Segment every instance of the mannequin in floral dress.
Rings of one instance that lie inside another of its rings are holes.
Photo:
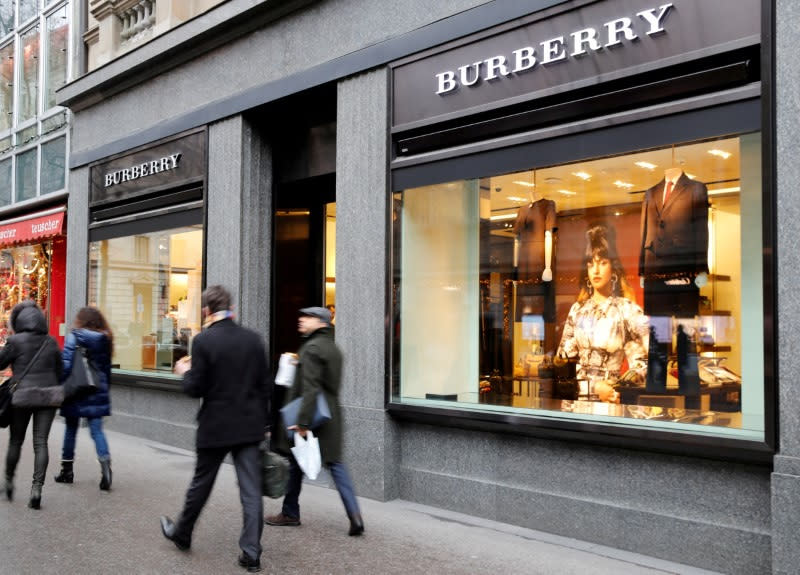
[[[628,370],[634,370],[634,379],[643,382],[646,374],[649,329],[647,318],[634,300],[634,294],[626,280],[617,252],[613,230],[603,225],[597,225],[586,231],[586,247],[579,279],[581,289],[576,302],[571,306],[556,357],[567,358],[577,358],[577,379],[589,381],[594,392],[601,401],[619,402],[619,395],[613,386],[623,374],[622,369],[627,358]]]

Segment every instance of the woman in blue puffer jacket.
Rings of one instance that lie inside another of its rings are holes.
[[[103,431],[102,418],[111,414],[109,389],[111,361],[113,350],[113,334],[105,318],[97,308],[84,307],[77,314],[72,331],[67,335],[62,355],[64,366],[63,380],[67,379],[71,373],[77,345],[87,349],[90,360],[99,373],[98,391],[91,395],[68,401],[62,405],[60,413],[65,419],[66,425],[62,449],[61,472],[54,480],[59,483],[72,483],[74,479],[73,467],[76,439],[80,418],[87,418],[91,436],[94,441],[101,468],[101,480],[99,486],[101,490],[109,490],[112,482],[111,461],[107,440]]]

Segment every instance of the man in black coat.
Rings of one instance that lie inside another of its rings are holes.
[[[174,522],[167,517],[161,517],[162,534],[182,550],[189,551],[194,526],[210,494],[220,465],[227,454],[231,452],[238,480],[243,510],[244,522],[239,541],[240,548],[239,565],[251,572],[260,571],[262,523],[261,456],[259,445],[264,439],[268,424],[270,381],[266,350],[262,339],[257,333],[236,324],[232,319],[230,294],[223,286],[210,286],[203,292],[201,301],[204,320],[204,331],[193,339],[191,359],[176,364],[175,373],[183,376],[183,388],[186,395],[203,399],[198,415],[196,469],[179,519]]]

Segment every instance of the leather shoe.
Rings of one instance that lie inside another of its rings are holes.
[[[261,571],[260,559],[253,559],[243,552],[238,556],[238,565],[244,568],[249,572],[257,572]]]
[[[359,515],[350,516],[350,528],[348,532],[348,536],[359,536],[365,531],[364,526],[362,518],[359,513]]]
[[[178,549],[182,551],[189,551],[191,546],[190,542],[187,542],[176,537],[175,532],[175,524],[169,517],[161,516],[160,519],[161,530],[165,538],[173,542]]]
[[[281,513],[277,513],[279,514],[265,517],[265,524],[273,526],[297,526],[301,525],[299,518],[295,518],[287,516]]]

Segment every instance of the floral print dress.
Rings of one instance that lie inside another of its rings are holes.
[[[630,369],[636,370],[644,375],[647,365],[649,334],[648,321],[642,310],[634,301],[621,297],[613,296],[599,303],[592,298],[573,304],[566,320],[560,345],[557,353],[561,357],[578,358],[577,373],[578,379],[604,379],[615,380],[619,378],[621,369],[626,358]]]

